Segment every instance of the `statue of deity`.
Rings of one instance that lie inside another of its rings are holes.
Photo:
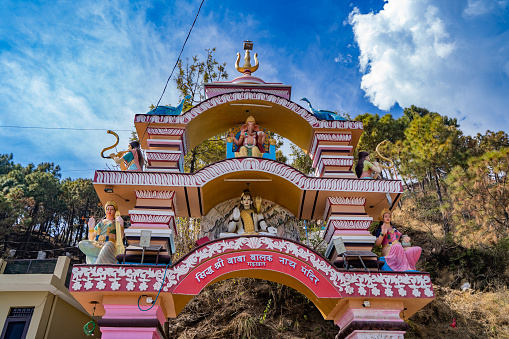
[[[237,139],[234,134],[230,131],[229,138],[239,147],[239,151],[234,153],[236,157],[244,157],[248,156],[255,157],[262,157],[265,150],[263,145],[265,141],[266,135],[260,128],[256,123],[253,116],[249,116],[246,121],[246,124],[241,127],[239,138]]]
[[[133,141],[128,144],[128,149],[121,157],[117,157],[114,153],[111,153],[110,156],[119,166],[122,162],[125,164],[125,168],[129,171],[138,171],[138,172],[143,170],[144,162],[145,162],[142,153],[139,142]]]
[[[253,200],[250,191],[246,188],[241,196],[240,206],[235,207],[232,214],[229,219],[228,224],[228,233],[221,233],[220,237],[234,236],[239,235],[250,235],[254,234],[271,235],[276,235],[277,229],[271,226],[268,226],[260,210],[262,200],[261,197],[257,197],[253,207]]]
[[[94,217],[91,217],[88,222],[89,230],[89,239],[80,241],[79,248],[86,256],[86,262],[89,264],[117,264],[116,254],[120,251],[118,247],[124,247],[120,240],[123,239],[124,222],[120,215],[115,216],[118,209],[117,204],[113,201],[108,201],[105,205],[105,212],[106,216],[98,223],[96,225]],[[119,237],[120,241],[116,241],[117,237]]]
[[[382,220],[375,232],[376,241],[374,246],[378,246],[382,245],[382,257],[379,259],[385,262],[385,263],[381,270],[400,271],[416,271],[416,264],[421,254],[421,248],[417,246],[410,246],[410,237],[401,234],[391,223],[392,217],[392,212],[387,209],[384,209],[381,214]]]

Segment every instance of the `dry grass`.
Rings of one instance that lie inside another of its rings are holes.
[[[483,292],[462,291],[434,286],[436,295],[435,300],[410,318],[411,329],[406,337],[411,338],[459,338],[463,339],[476,338],[509,338],[509,292],[505,287],[496,292]],[[455,318],[457,322],[457,329],[453,329],[450,325]]]
[[[444,297],[444,302],[450,306],[452,310],[458,313],[466,320],[474,320],[483,328],[483,332],[489,337],[494,338],[509,338],[509,291],[505,288],[495,292],[479,292],[475,293],[468,291],[463,292],[455,290],[450,290]]]
[[[216,283],[207,287],[197,296],[191,300],[176,319],[170,319],[170,338],[187,339],[216,338],[220,339],[233,338],[278,338],[282,339],[313,338],[333,338],[340,330],[332,322],[324,320],[320,313],[308,299],[291,288],[266,281],[248,278],[236,278]]]
[[[443,227],[439,224],[432,221],[426,221],[424,222],[415,218],[415,209],[412,203],[412,199],[406,199],[403,203],[401,208],[395,209],[393,213],[394,221],[397,225],[402,225],[407,228],[410,228],[416,231],[423,232],[429,234],[434,238],[438,240],[443,240],[444,234]]]

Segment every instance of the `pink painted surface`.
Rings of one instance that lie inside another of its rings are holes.
[[[208,99],[202,102],[183,114],[178,116],[158,115],[136,114],[134,122],[137,123],[165,124],[187,124],[196,117],[214,107],[232,102],[243,100],[254,100],[259,101],[264,104],[274,104],[291,110],[306,120],[313,128],[336,129],[353,129],[362,130],[363,126],[362,122],[356,121],[340,121],[320,120],[301,106],[294,102],[279,96],[265,93],[242,91],[243,92],[228,93],[216,96]]]
[[[313,161],[313,167],[314,167],[318,166],[319,160],[320,160],[322,155],[322,151],[326,150],[329,151],[349,151],[348,156],[350,156],[350,153],[354,151],[352,146],[332,145],[322,145],[318,144],[316,148],[315,153],[309,155],[312,157]]]
[[[185,129],[181,128],[147,128],[147,134],[152,135],[162,135],[177,136],[181,136],[185,134]]]
[[[101,327],[102,339],[162,339],[155,327],[140,328],[136,327]]]
[[[420,257],[422,250],[419,246],[414,246],[405,250],[400,243],[392,244],[389,255],[385,256],[385,259],[388,265],[392,270],[397,271],[416,270],[415,266]]]
[[[166,320],[163,312],[160,305],[155,305],[149,310],[150,306],[140,306],[141,309],[145,309],[148,311],[141,311],[137,305],[128,305],[108,304],[104,304],[105,314],[102,319],[152,319],[156,318],[162,325]]]
[[[219,84],[238,83],[251,83],[264,84],[268,84],[260,78],[249,75],[244,75],[233,79],[233,80],[228,82],[226,81],[218,81],[213,83],[215,84]],[[282,83],[277,83],[280,84]]]
[[[130,227],[128,228],[133,229],[161,229],[166,230],[169,228],[169,224],[165,223],[157,223],[159,224],[151,223],[132,223]]]
[[[172,293],[177,294],[196,295],[213,280],[225,274],[232,272],[250,270],[258,270],[278,272],[301,282],[319,298],[341,298],[340,294],[327,278],[314,269],[306,263],[284,254],[266,251],[243,251],[241,252],[229,253],[204,262],[200,265],[195,267],[179,284]],[[267,275],[272,274],[267,271]]]
[[[291,91],[286,89],[280,89],[276,88],[272,89],[273,88],[261,89],[257,88],[252,90],[248,89],[231,88],[225,87],[226,88],[209,89],[206,94],[208,98],[210,98],[228,93],[235,92],[247,92],[251,91],[256,92],[261,92],[276,95],[286,99],[290,100]]]
[[[368,307],[364,308],[360,308],[358,309],[352,308],[345,312],[342,317],[338,320],[336,324],[342,329],[353,321],[379,321],[384,322],[388,321],[395,322],[404,322],[399,315],[401,311],[400,309],[393,310],[389,309],[378,309]]]
[[[370,236],[372,235],[367,231],[372,221],[358,220],[329,220],[327,223],[325,236],[324,238],[327,243],[330,242],[333,235],[350,235],[342,232],[347,232],[356,233],[366,231],[365,235]]]
[[[323,218],[325,220],[327,220],[329,216],[330,208],[334,205],[360,206],[365,206],[366,197],[328,197],[326,202],[326,206],[324,211]]]
[[[161,199],[166,200],[173,199],[174,195],[175,195],[175,191],[163,191],[143,190],[135,190],[136,198],[139,199]]]
[[[349,335],[346,339],[404,339],[405,331],[387,331],[367,330],[356,330]]]

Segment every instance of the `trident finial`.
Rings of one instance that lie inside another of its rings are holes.
[[[246,74],[244,75],[249,75],[254,72],[258,69],[259,65],[257,57],[257,53],[254,54],[255,66],[251,66],[250,59],[250,52],[253,48],[253,42],[251,41],[246,40],[244,43],[245,56],[244,58],[245,62],[242,68],[239,65],[240,57],[240,53],[237,53],[237,59],[235,64],[235,68],[240,72]]]

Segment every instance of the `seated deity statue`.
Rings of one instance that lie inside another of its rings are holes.
[[[229,136],[238,147],[239,147],[238,152],[234,152],[236,157],[262,157],[265,150],[263,145],[265,141],[266,135],[260,128],[256,123],[253,116],[249,116],[246,121],[246,124],[241,127],[239,138],[237,139],[234,134],[230,132]]]
[[[241,196],[240,206],[235,207],[232,214],[229,219],[228,224],[228,233],[221,233],[219,237],[224,237],[242,235],[254,235],[258,234],[265,235],[276,235],[277,231],[276,227],[268,226],[264,218],[262,213],[260,213],[261,202],[261,198],[257,197],[253,208],[253,200],[250,191],[246,189]]]
[[[376,239],[375,246],[379,246],[382,245],[382,256],[380,259],[385,263],[381,270],[396,271],[417,271],[415,266],[420,257],[422,249],[416,246],[410,246],[410,237],[403,235],[391,224],[391,212],[387,209],[382,210],[382,220],[375,234]]]
[[[118,209],[117,204],[113,201],[108,201],[105,205],[105,210],[106,216],[96,225],[94,217],[91,217],[88,222],[89,230],[89,239],[80,241],[78,245],[79,249],[86,255],[86,262],[89,264],[117,264],[116,254],[117,250],[116,237],[119,236],[123,238],[124,223],[122,218],[119,216],[115,219],[115,214]]]

